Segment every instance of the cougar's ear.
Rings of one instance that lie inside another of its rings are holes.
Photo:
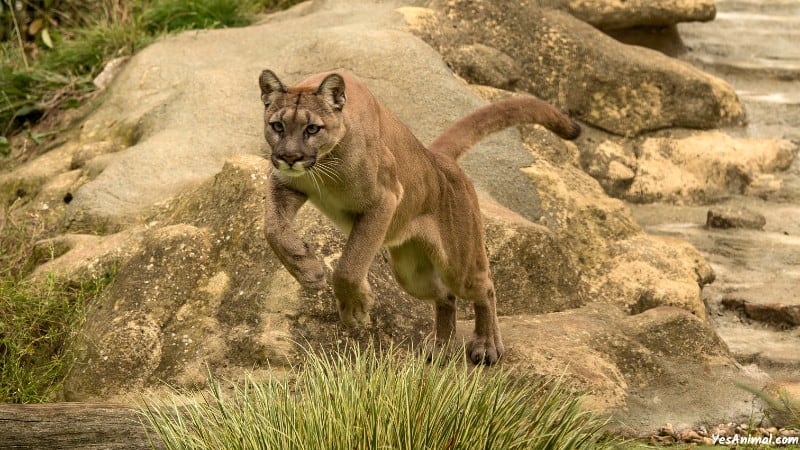
[[[259,78],[259,83],[261,91],[261,98],[264,104],[268,106],[271,102],[271,95],[276,92],[285,93],[287,92],[285,87],[273,72],[269,70],[263,70]]]
[[[342,110],[346,100],[344,79],[339,74],[330,74],[322,81],[316,92],[316,94],[320,96],[338,110]]]

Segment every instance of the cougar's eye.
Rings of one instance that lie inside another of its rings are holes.
[[[271,122],[270,125],[273,130],[277,133],[280,133],[284,132],[284,126],[282,122],[281,122],[275,121],[277,122]]]
[[[317,125],[313,124],[308,124],[305,130],[308,135],[312,135],[316,134],[320,131],[321,127]]]

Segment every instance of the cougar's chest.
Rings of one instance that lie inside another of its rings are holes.
[[[355,208],[351,201],[338,195],[327,195],[324,191],[322,195],[316,193],[308,193],[309,201],[336,225],[341,230],[345,233],[349,234],[356,216]]]

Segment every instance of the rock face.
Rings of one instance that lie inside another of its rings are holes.
[[[67,383],[64,397],[70,400],[115,398],[165,382],[186,388],[203,385],[207,366],[216,375],[236,379],[247,371],[277,370],[296,361],[299,345],[335,348],[338,340],[420,342],[432,323],[431,307],[400,292],[382,252],[374,261],[369,277],[377,298],[371,326],[356,331],[340,328],[331,290],[313,296],[303,291],[273,255],[262,236],[265,184],[270,172],[262,136],[258,73],[268,67],[291,82],[323,70],[344,69],[355,74],[426,143],[449,124],[474,108],[512,93],[492,88],[469,86],[449,71],[440,54],[408,31],[453,15],[478,13],[461,3],[438,10],[402,8],[399,15],[395,4],[330,1],[307,2],[250,28],[187,33],[157,42],[131,59],[110,86],[103,102],[86,120],[75,139],[0,179],[4,203],[13,201],[16,185],[27,189],[20,211],[49,204],[48,217],[69,223],[64,235],[52,241],[59,253],[36,270],[76,280],[113,265],[118,278],[88,316],[79,348],[80,358]],[[493,135],[471,151],[461,163],[479,189],[507,354],[500,365],[528,376],[563,373],[591,395],[591,404],[618,416],[629,432],[650,431],[663,422],[693,422],[712,417],[726,418],[750,410],[746,395],[728,382],[732,377],[745,377],[707,321],[700,289],[715,278],[712,269],[695,249],[683,242],[645,235],[624,203],[607,196],[601,185],[584,171],[584,154],[598,142],[590,133],[576,144],[564,142],[539,127],[526,126]],[[532,23],[541,31],[527,49],[548,41],[540,56],[567,78],[534,77],[543,93],[570,93],[561,105],[625,135],[673,124],[680,120],[700,120],[708,126],[740,118],[741,111],[723,83],[664,59],[668,71],[689,73],[692,81],[677,77],[651,92],[634,63],[604,80],[631,88],[621,95],[660,105],[653,115],[638,112],[623,120],[600,113],[603,104],[617,109],[624,102],[613,89],[580,81],[600,76],[607,67],[577,67],[566,57],[579,49],[588,55],[581,32],[595,39],[594,29],[559,12],[531,10],[524,22],[509,22],[510,32]],[[346,238],[312,207],[302,208],[294,224],[330,269],[335,265]],[[485,66],[463,60],[477,75],[511,84],[514,61],[528,61],[505,46],[456,42],[455,52],[496,61]],[[636,180],[637,170],[622,159],[606,172],[620,183]],[[459,314],[459,332],[467,335],[472,309],[464,304]],[[494,29],[503,27],[487,1],[487,19]],[[678,117],[670,109],[686,99],[689,110]],[[592,56],[612,50],[602,39]],[[529,68],[517,82],[525,88]],[[608,148],[609,161],[620,152]],[[68,206],[59,199],[72,193]],[[614,98],[605,102],[600,91]]]
[[[455,71],[476,84],[492,86],[507,90],[513,90],[522,77],[522,73],[513,58],[495,48],[480,44],[459,46],[454,52],[449,62]]]
[[[734,194],[765,195],[780,188],[780,182],[774,175],[791,167],[797,151],[797,145],[791,141],[783,139],[751,138],[734,138],[718,130],[702,132],[676,131],[657,134],[633,140],[618,140],[598,133],[593,138],[597,144],[582,146],[581,166],[600,182],[607,192],[615,197],[638,203],[658,201],[680,201],[696,203],[705,203]]]
[[[615,28],[658,25],[647,17],[660,16],[668,24],[683,20],[711,20],[714,16],[714,3],[709,1],[646,2],[585,1],[530,1],[525,2],[485,1],[433,1],[434,9],[407,8],[404,12],[413,30],[439,51],[456,72],[470,82],[508,89],[509,80],[477,71],[464,61],[476,53],[465,48],[489,48],[484,53],[512,57],[506,70],[510,78],[519,79],[513,86],[543,98],[574,114],[587,124],[587,139],[580,145],[582,168],[598,180],[611,196],[635,202],[671,201],[708,202],[731,193],[767,195],[780,187],[773,173],[788,169],[797,151],[797,144],[785,139],[752,139],[733,137],[721,131],[690,131],[684,129],[706,129],[745,122],[745,113],[737,95],[726,82],[656,51],[622,43],[581,21],[577,17],[602,28]],[[500,66],[496,57],[487,57],[484,72]],[[631,22],[613,22],[622,16],[630,18]],[[552,9],[547,6],[573,12],[574,16]]]

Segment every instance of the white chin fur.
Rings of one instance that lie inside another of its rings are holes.
[[[290,166],[283,161],[278,161],[278,165],[273,164],[274,167],[283,175],[291,177],[297,177],[305,174],[307,170],[300,161]]]
[[[284,168],[280,169],[279,169],[281,174],[291,177],[298,177],[303,175],[307,172],[306,171],[305,169]]]

